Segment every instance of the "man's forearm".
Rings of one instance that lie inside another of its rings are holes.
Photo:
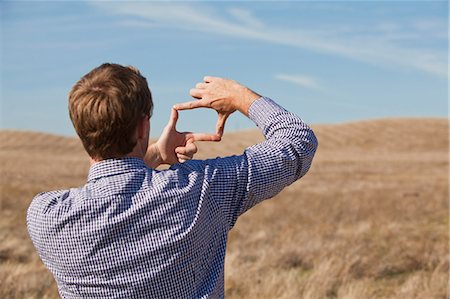
[[[233,101],[233,105],[235,106],[236,110],[240,111],[243,114],[248,117],[249,115],[249,109],[253,102],[260,98],[261,98],[261,96],[250,89],[242,85],[236,83],[236,85],[232,93],[231,94],[230,100]]]

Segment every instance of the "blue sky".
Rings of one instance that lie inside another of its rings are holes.
[[[361,1],[303,2],[296,1],[276,2],[267,1],[223,2],[212,1],[194,2],[131,2],[103,1],[90,2],[2,1],[0,5],[1,31],[1,128],[41,131],[71,136],[75,135],[67,111],[67,94],[73,84],[88,71],[104,62],[111,62],[137,66],[147,78],[154,97],[155,107],[152,122],[152,137],[157,137],[166,123],[173,104],[190,100],[188,91],[206,75],[220,76],[234,79],[275,100],[310,123],[336,123],[390,117],[447,117],[448,69],[448,1],[388,1],[366,2]],[[202,110],[182,112],[178,127],[180,131],[214,132],[216,117],[214,111]],[[226,130],[238,130],[252,127],[252,123],[236,113],[228,121]]]

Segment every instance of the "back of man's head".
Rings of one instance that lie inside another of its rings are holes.
[[[151,93],[146,80],[136,68],[130,66],[126,67],[116,64],[106,63],[94,69],[80,79],[73,87],[69,94],[69,109],[70,117],[77,133],[82,141],[84,147],[90,156],[95,159],[102,159],[122,157],[131,152],[136,144],[135,131],[140,120],[146,116],[151,116],[153,105]]]

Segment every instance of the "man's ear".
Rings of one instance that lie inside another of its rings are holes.
[[[148,138],[150,129],[150,121],[148,116],[145,116],[141,118],[142,119],[138,122],[137,131],[137,138],[139,139],[143,139]]]

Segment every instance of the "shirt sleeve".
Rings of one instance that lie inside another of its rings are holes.
[[[229,228],[233,227],[238,217],[245,212],[260,202],[276,195],[284,188],[305,175],[310,168],[318,143],[313,131],[299,117],[283,108],[270,99],[263,97],[254,102],[249,109],[249,117],[261,130],[266,139],[265,141],[246,149],[242,155],[207,160],[199,162],[196,166],[204,167],[204,171],[208,194],[211,200],[217,201],[220,208],[223,212]]]

